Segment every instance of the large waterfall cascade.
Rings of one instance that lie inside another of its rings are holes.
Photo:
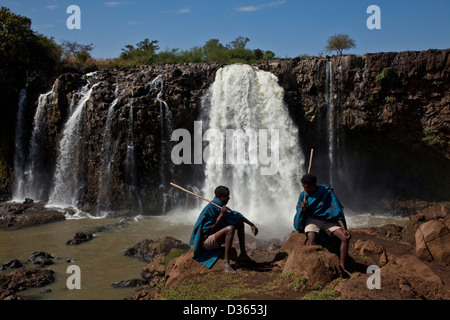
[[[86,105],[91,96],[93,89],[102,82],[97,82],[93,86],[89,80],[87,84],[80,89],[72,98],[70,108],[71,114],[64,127],[62,137],[60,143],[60,152],[57,159],[56,167],[53,184],[53,188],[50,194],[49,201],[49,205],[65,207],[66,206],[78,208],[80,197],[85,185],[86,177],[83,176],[84,171],[79,169],[82,167],[84,153],[83,152],[83,147],[85,136],[84,126]],[[91,74],[89,76],[96,76]]]
[[[301,186],[300,179],[304,164],[304,159],[298,142],[298,129],[289,116],[284,100],[284,92],[276,77],[272,74],[248,65],[237,64],[224,67],[217,72],[215,80],[208,93],[209,97],[204,101],[210,104],[202,107],[210,112],[207,121],[208,131],[213,131],[215,138],[210,140],[215,146],[210,146],[211,154],[217,161],[208,161],[205,166],[206,181],[203,190],[203,195],[207,197],[213,196],[215,187],[222,185],[229,187],[231,192],[229,206],[245,215],[254,222],[273,226],[272,230],[292,228],[292,221]],[[268,166],[263,156],[270,154],[278,169],[263,175],[262,169]],[[227,153],[221,154],[222,149]],[[257,159],[251,155],[258,155]]]

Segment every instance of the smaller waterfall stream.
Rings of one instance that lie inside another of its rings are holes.
[[[58,80],[56,80],[51,91],[39,96],[38,105],[36,109],[33,121],[33,127],[29,144],[28,156],[21,155],[18,159],[23,167],[22,173],[20,167],[16,173],[15,188],[13,194],[14,200],[22,200],[26,197],[31,198],[37,201],[45,201],[47,196],[47,187],[48,173],[45,166],[45,148],[48,137],[48,131],[47,124],[45,119],[48,109],[57,103],[56,89],[58,85]],[[18,118],[18,122],[23,120],[23,115]],[[18,130],[22,130],[23,128],[18,127]],[[23,151],[23,147],[18,149]],[[22,138],[16,137],[20,140]]]
[[[25,140],[26,126],[25,122],[26,110],[25,111],[27,95],[26,89],[22,89],[19,95],[19,99],[17,116],[16,127],[15,149],[14,160],[14,171],[16,179],[15,178],[14,193],[15,197],[24,198],[23,190],[25,181],[25,177],[26,153],[26,142]]]
[[[173,198],[168,188],[170,180],[174,173],[174,168],[170,157],[171,153],[170,144],[170,138],[173,131],[172,114],[168,104],[162,98],[164,86],[164,80],[163,75],[158,75],[149,85],[151,91],[158,91],[157,98],[160,104],[161,139],[160,160],[160,176],[161,182],[160,189],[162,190],[163,202],[162,214],[166,213],[168,204]]]
[[[336,140],[335,135],[336,126],[335,111],[335,107],[333,93],[334,87],[333,80],[334,82],[333,73],[333,67],[332,62],[330,59],[326,64],[326,93],[325,97],[327,106],[327,117],[328,139],[328,149],[329,171],[329,184],[333,185],[334,180],[333,177],[334,173],[335,151]]]

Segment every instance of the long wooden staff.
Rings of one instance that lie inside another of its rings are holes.
[[[312,163],[313,156],[314,150],[315,149],[311,149],[310,158],[308,170],[308,174],[310,174]],[[307,200],[307,195],[305,190],[304,203],[308,203],[306,202]]]
[[[313,156],[314,150],[315,149],[311,149],[310,158],[308,170],[308,174],[310,174],[312,163]]]
[[[222,207],[215,203],[203,197],[192,192],[177,185],[171,182],[170,181],[170,185],[171,185],[181,190],[199,198],[212,204],[219,208],[223,208]],[[229,210],[227,210],[227,212],[232,212]]]

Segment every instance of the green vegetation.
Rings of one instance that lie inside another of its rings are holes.
[[[314,291],[308,294],[303,297],[303,300],[340,300],[339,296],[339,292],[333,288],[332,289],[319,291]]]
[[[168,49],[158,52],[159,48],[159,41],[146,39],[134,45],[126,45],[120,57],[101,63],[103,67],[131,67],[141,65],[156,65],[165,64],[188,63],[214,62],[227,64],[236,63],[252,63],[254,62],[275,59],[275,54],[271,51],[264,51],[260,49],[253,50],[245,48],[250,39],[240,36],[233,41],[226,45],[221,44],[219,39],[209,39],[202,47],[196,46],[188,50],[172,49]]]
[[[345,34],[337,34],[335,35],[330,37],[328,40],[326,48],[325,48],[327,52],[336,51],[338,55],[342,56],[344,50],[348,50],[356,47],[355,41]]]
[[[210,275],[205,275],[201,281],[197,280],[190,280],[182,283],[175,288],[164,291],[159,298],[162,300],[230,300],[238,297],[242,295],[253,293],[258,289],[252,288],[238,277],[230,277],[227,273],[222,274]]]
[[[386,97],[385,98],[385,102],[391,104],[389,103],[394,103],[396,102],[396,98],[392,96],[388,96]]]
[[[56,74],[62,51],[61,47],[54,42],[53,38],[48,38],[31,30],[31,21],[29,18],[14,14],[7,7],[0,7],[0,61],[2,61],[0,77],[0,87],[3,90],[17,90],[17,88],[29,87],[37,83],[41,83],[50,76]]]
[[[396,78],[396,74],[394,69],[391,67],[385,67],[376,78],[375,81],[376,83],[380,83],[382,85],[391,85],[395,79]]]
[[[438,135],[437,131],[433,129],[429,128],[427,129],[425,129],[423,133],[424,137],[423,136],[422,141],[426,142],[429,146],[439,148],[437,149],[442,149],[445,147],[445,143]]]
[[[167,266],[169,262],[173,259],[178,257],[185,253],[186,251],[181,249],[177,249],[169,253],[166,257],[163,262],[163,264]]]
[[[436,80],[432,82],[432,85],[436,88],[438,89],[442,84],[442,81],[436,81]]]

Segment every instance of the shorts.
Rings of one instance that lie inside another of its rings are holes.
[[[220,246],[217,242],[214,235],[210,235],[207,239],[203,241],[202,246],[203,249],[206,250],[211,250],[219,248]]]
[[[329,235],[330,235],[337,230],[341,228],[338,224],[337,222],[329,221],[325,221],[308,217],[307,216],[305,223],[305,233],[310,232],[315,232],[319,234],[320,230],[324,231]]]

